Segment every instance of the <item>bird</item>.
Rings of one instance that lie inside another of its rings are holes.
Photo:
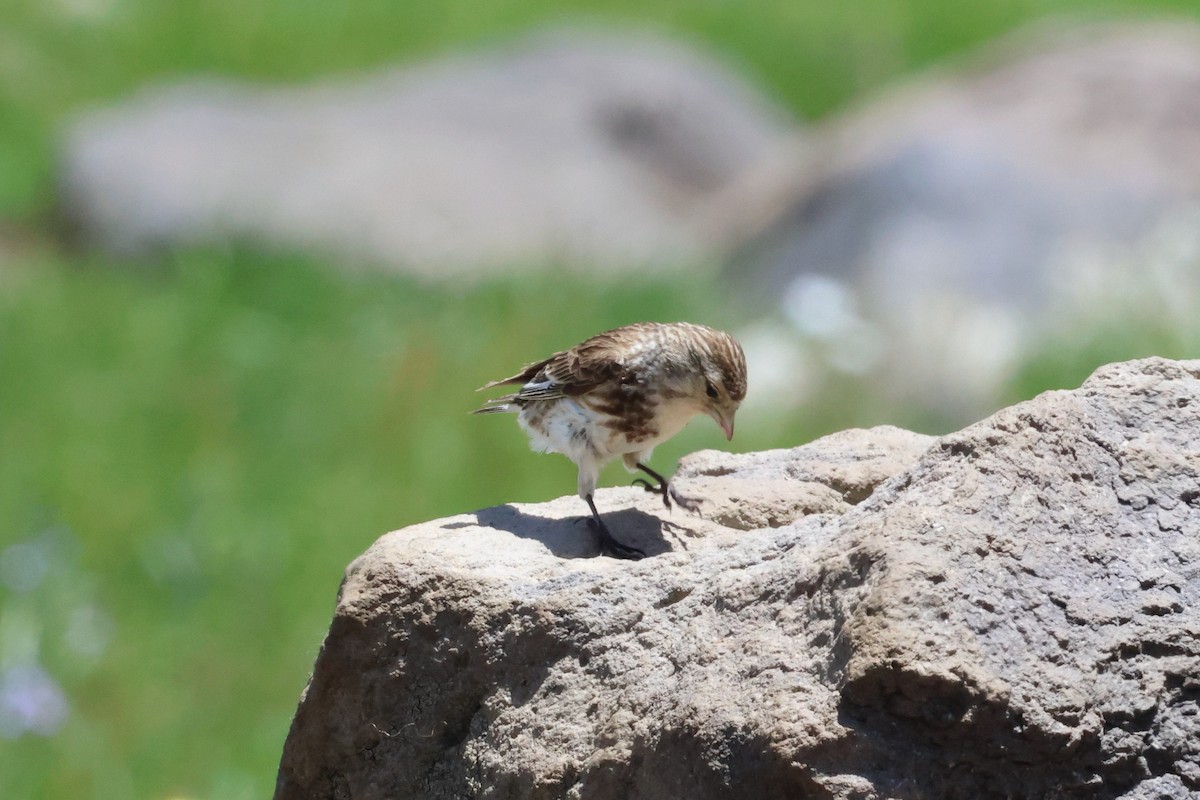
[[[599,538],[601,553],[615,558],[641,559],[645,553],[614,538],[596,508],[594,494],[602,467],[619,457],[629,473],[645,472],[654,483],[643,478],[633,482],[660,496],[669,511],[672,499],[685,510],[697,511],[701,501],[678,494],[666,479],[647,465],[655,446],[675,436],[695,415],[706,414],[720,426],[728,441],[733,437],[735,415],[747,392],[746,360],[742,347],[730,334],[700,324],[642,322],[611,329],[526,366],[510,377],[486,383],[479,391],[507,385],[520,385],[515,392],[489,400],[475,414],[516,413],[519,426],[528,435],[533,451],[565,454],[578,468],[577,492],[590,509],[589,523]]]

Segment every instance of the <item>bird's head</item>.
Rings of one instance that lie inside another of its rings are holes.
[[[698,367],[697,378],[693,395],[700,403],[700,411],[711,417],[721,428],[729,441],[733,437],[735,413],[745,397],[747,386],[747,373],[744,353],[739,343],[730,335],[721,331],[696,326],[699,330],[693,352],[693,356]]]

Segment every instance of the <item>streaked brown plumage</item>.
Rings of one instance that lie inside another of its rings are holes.
[[[746,363],[741,346],[727,333],[691,323],[640,323],[603,332],[569,349],[529,365],[511,377],[489,383],[483,389],[512,384],[522,386],[516,392],[492,400],[474,413],[515,412],[535,451],[563,453],[579,467],[578,492],[590,508],[604,550],[615,557],[636,558],[645,554],[612,538],[596,510],[593,497],[600,470],[619,455],[629,472],[644,471],[658,482],[656,487],[642,481],[648,490],[660,493],[668,509],[672,500],[691,510],[699,503],[677,495],[663,477],[646,466],[655,445],[677,434],[695,414],[708,414],[732,439],[735,413],[746,394]]]

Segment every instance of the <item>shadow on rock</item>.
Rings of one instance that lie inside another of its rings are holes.
[[[537,516],[520,511],[511,505],[506,504],[474,512],[478,525],[506,531],[520,537],[539,541],[559,558],[590,558],[600,556],[597,536],[588,523],[590,518],[586,516],[565,519]],[[643,550],[649,558],[673,550],[663,536],[664,520],[634,507],[605,513],[602,516],[612,535],[620,542]]]

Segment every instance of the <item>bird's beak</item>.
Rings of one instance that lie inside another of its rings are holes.
[[[724,412],[715,409],[709,413],[721,428],[725,435],[727,440],[731,440],[734,432],[734,412]]]

